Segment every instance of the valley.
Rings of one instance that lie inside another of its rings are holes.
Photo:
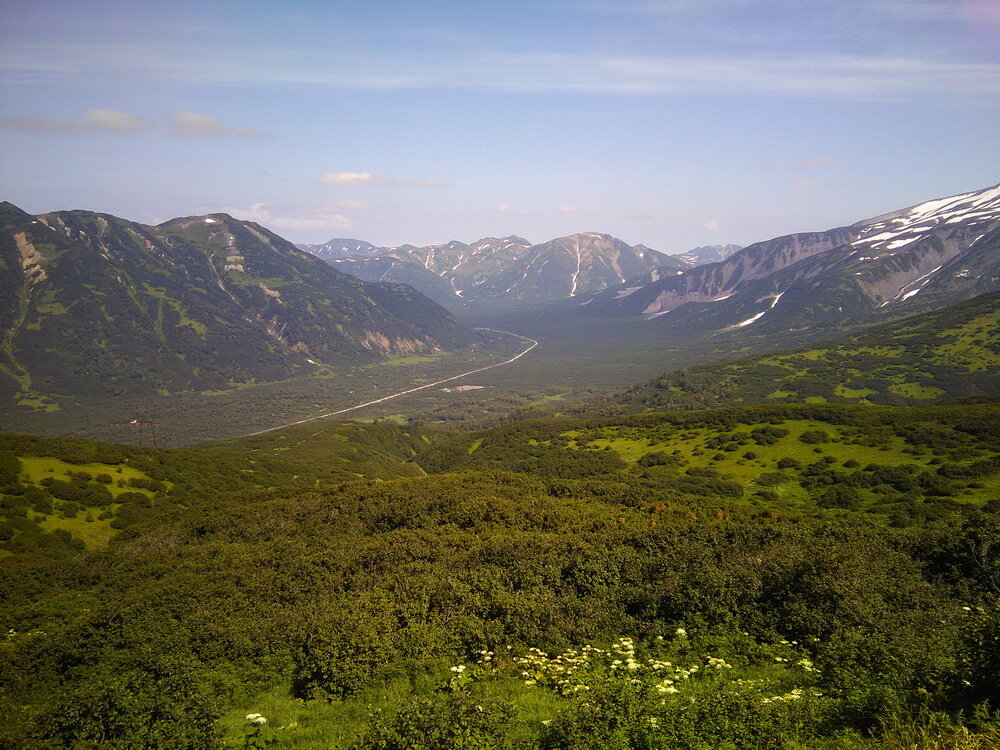
[[[0,28],[0,750],[1000,750],[1000,89],[1000,12],[990,0],[415,2],[402,0],[250,2],[46,0],[2,3]]]
[[[1000,341],[996,187],[821,232],[792,235],[746,246],[700,247],[686,260],[591,232],[533,245],[518,238],[397,250],[387,263],[376,246],[347,240],[329,263],[255,224],[217,213],[147,225],[78,210],[32,216],[5,204],[3,411],[0,445],[0,691],[14,710],[0,728],[0,744],[18,747],[212,748],[216,747],[475,748],[734,747],[740,750],[922,748],[911,736],[986,750],[1000,737],[996,711],[1000,485]],[[381,276],[365,282],[336,268],[358,268]],[[470,279],[481,291],[452,300]]]

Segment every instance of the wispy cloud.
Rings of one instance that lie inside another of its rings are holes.
[[[604,66],[618,74],[620,84],[641,92],[730,90],[785,95],[830,96],[849,98],[879,98],[894,99],[931,93],[1000,94],[1000,64],[949,62],[914,58],[831,55],[819,56],[798,55],[794,56],[762,55],[744,59],[703,57],[686,59],[642,58],[624,58],[606,61]]]
[[[507,203],[501,203],[492,210],[498,213],[517,216],[526,216],[537,215],[536,211],[521,208],[517,208]]]
[[[800,168],[811,169],[822,168],[830,166],[832,163],[832,158],[825,156],[819,156],[807,159],[800,163]]]
[[[721,227],[721,223],[718,219],[714,219],[706,221],[702,224],[702,228],[713,232],[718,231]]]
[[[77,118],[47,118],[31,116],[11,116],[0,118],[0,129],[29,133],[46,134],[110,133],[124,135],[155,130],[158,126],[156,120],[116,109],[90,109]],[[226,126],[206,114],[188,111],[181,111],[172,116],[167,124],[167,130],[171,135],[183,137],[232,137],[244,139],[271,137],[267,134],[254,128],[242,126]]]
[[[346,199],[339,201],[336,205],[340,208],[358,210],[367,210],[371,207],[363,201],[356,199]]]
[[[94,109],[86,111],[81,117],[60,119],[25,116],[13,116],[0,118],[0,129],[39,134],[64,133],[87,133],[102,132],[118,134],[131,134],[150,129],[154,126],[154,122],[147,118],[114,109]]]
[[[804,178],[798,180],[794,183],[796,188],[803,189],[807,189],[813,187],[815,183],[813,179],[809,178]]]
[[[253,221],[271,229],[299,231],[334,230],[351,229],[355,224],[354,220],[326,206],[284,207],[276,207],[274,203],[261,202],[245,206],[235,206],[225,207],[220,210],[242,220]]]
[[[562,205],[553,209],[549,208],[540,210],[517,207],[506,203],[501,203],[492,209],[488,209],[493,212],[515,216],[562,215],[571,215],[581,213],[578,207],[570,205]]]
[[[983,24],[1000,25],[1000,6],[993,0],[962,0],[957,3],[952,0],[874,0],[871,5],[875,13],[902,22],[937,24],[950,22],[979,25]]]
[[[271,137],[270,135],[254,128],[242,126],[226,126],[207,114],[188,111],[181,111],[172,116],[170,123],[169,130],[172,135],[180,137],[224,137],[228,136],[247,139]]]
[[[435,180],[419,180],[403,181],[377,176],[369,172],[359,172],[343,171],[345,172],[327,173],[318,178],[321,183],[330,185],[365,186],[423,187],[440,187],[441,183]]]
[[[689,55],[605,55],[558,52],[512,52],[481,49],[462,52],[462,65],[456,65],[454,50],[409,50],[407,54],[388,52],[376,56],[352,50],[280,49],[255,48],[253,56],[238,48],[222,46],[185,50],[177,42],[139,47],[122,43],[35,44],[16,41],[0,53],[0,68],[12,84],[32,85],[59,79],[91,83],[113,67],[118,82],[132,80],[148,83],[264,87],[289,84],[338,89],[387,90],[419,90],[440,89],[498,91],[537,94],[556,92],[602,93],[626,95],[752,93],[791,96],[820,96],[850,99],[907,99],[949,94],[992,98],[1000,95],[1000,64],[920,54],[843,54],[808,52]],[[72,64],[53,65],[53,60],[72,60]]]

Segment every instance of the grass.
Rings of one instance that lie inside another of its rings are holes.
[[[60,405],[52,399],[46,396],[31,392],[21,392],[16,399],[19,406],[28,408],[36,412],[42,412],[49,413],[61,411]]]
[[[890,391],[902,396],[914,399],[927,400],[935,398],[945,393],[942,389],[924,386],[918,383],[908,382],[896,383],[889,386]]]
[[[113,478],[112,482],[104,485],[115,498],[125,492],[141,493],[151,497],[154,493],[148,489],[129,486],[129,479],[151,479],[148,475],[130,466],[97,463],[81,464],[72,464],[53,457],[21,456],[22,482],[44,488],[40,483],[46,478],[69,481],[71,472],[86,472],[92,475],[107,474]],[[121,504],[113,503],[103,508],[83,508],[73,518],[65,518],[57,513],[47,514],[33,513],[42,531],[48,533],[63,529],[82,541],[91,550],[106,547],[110,539],[119,532],[111,526],[112,518],[100,519],[99,515],[105,511],[116,512]],[[118,486],[120,480],[124,486]]]
[[[443,358],[445,353],[433,356],[427,355],[415,355],[399,356],[387,359],[380,364],[393,366],[410,365],[434,362],[438,361]]]
[[[111,526],[111,519],[101,520],[97,518],[99,511],[90,509],[79,512],[76,518],[63,518],[57,515],[47,515],[39,524],[43,531],[52,532],[61,529],[67,531],[73,536],[83,541],[88,550],[100,549],[106,547],[112,537],[119,532]],[[119,505],[113,504],[106,510],[116,510]],[[88,514],[93,520],[87,520]]]
[[[938,346],[936,350],[942,360],[965,367],[971,371],[980,371],[992,366],[1000,365],[1000,353],[989,344],[996,341],[996,333],[1000,328],[1000,309],[962,324],[949,331],[944,336],[952,341]]]
[[[219,721],[225,747],[242,747],[247,725],[245,717],[251,713],[260,713],[268,719],[268,728],[279,740],[280,747],[297,748],[329,748],[346,747],[359,740],[369,724],[373,706],[390,711],[400,706],[416,693],[428,693],[444,678],[426,673],[417,673],[390,679],[377,689],[370,690],[350,699],[329,701],[296,699],[288,694],[287,688],[281,687],[263,692],[226,713]],[[442,666],[442,675],[448,671]]]
[[[857,399],[863,399],[878,392],[868,388],[852,389],[838,383],[834,390],[835,395],[842,398]]]
[[[937,399],[987,396],[996,393],[997,376],[1000,371],[1000,294],[989,294],[955,306],[862,331],[808,349],[706,364],[666,373],[626,393],[625,411],[633,412],[764,403],[774,399],[812,403],[849,402],[889,405],[921,405]]]
[[[176,325],[192,327],[200,337],[204,338],[208,329],[206,325],[187,316],[185,308],[180,303],[172,299],[166,300],[171,307],[180,317],[180,322]]]
[[[781,500],[797,504],[808,500],[808,494],[799,481],[800,470],[793,468],[778,468],[778,462],[784,458],[791,458],[806,466],[826,457],[832,458],[836,467],[842,467],[846,461],[853,460],[864,466],[872,463],[893,466],[911,464],[926,468],[934,455],[929,451],[914,455],[914,447],[901,437],[893,436],[876,445],[865,445],[853,441],[848,428],[816,420],[784,420],[778,426],[789,431],[788,435],[779,439],[772,445],[758,445],[753,442],[738,446],[733,452],[709,446],[710,440],[725,431],[718,428],[691,428],[679,430],[665,439],[654,439],[634,435],[634,428],[629,429],[630,437],[623,436],[624,428],[614,426],[599,428],[600,438],[587,439],[592,433],[574,430],[561,433],[563,437],[570,438],[569,449],[612,450],[633,468],[644,455],[660,452],[678,455],[685,463],[685,467],[708,468],[744,485],[747,490],[768,489],[777,493]],[[980,482],[982,487],[961,496],[961,502],[979,502],[988,500],[1000,493],[1000,475]],[[779,472],[789,475],[789,481],[775,486],[762,486],[757,481],[762,475]],[[820,444],[806,444],[799,437],[808,431],[824,431],[830,440]],[[753,429],[768,426],[764,423],[738,425],[730,433],[748,435]],[[755,454],[755,458],[745,458],[747,452]]]
[[[56,415],[38,411],[22,416],[11,410],[0,417],[0,429],[10,432],[67,433],[87,438],[127,444],[143,443],[143,436],[130,422],[138,414],[152,414],[156,419],[160,446],[188,445],[209,440],[223,440],[288,423],[371,400],[427,382],[445,379],[463,372],[503,361],[524,348],[523,342],[504,335],[479,349],[445,353],[435,357],[401,358],[357,368],[324,368],[317,374],[279,382],[233,384],[233,390],[210,393],[185,393],[139,402],[122,399],[98,405],[63,404],[63,410]],[[375,418],[398,413],[410,418],[455,401],[484,401],[482,391],[448,394],[433,388],[350,413],[349,417]],[[477,374],[477,382],[504,367]]]
[[[224,747],[244,747],[248,714],[259,713],[266,717],[271,734],[278,739],[278,746],[292,748],[328,748],[349,747],[363,736],[376,712],[388,717],[415,697],[429,695],[448,680],[450,675],[446,667],[439,665],[439,670],[395,677],[381,686],[344,700],[304,700],[292,698],[281,688],[263,692],[226,713],[219,721]],[[566,701],[548,690],[526,686],[519,680],[503,678],[473,687],[477,694],[511,703],[517,717],[511,729],[524,748],[536,745],[542,721],[553,719]]]
[[[65,481],[69,481],[69,473],[84,471],[94,475],[105,473],[111,475],[114,481],[106,486],[114,497],[124,492],[139,492],[152,496],[152,492],[146,489],[128,486],[129,479],[151,479],[148,475],[130,466],[94,463],[90,464],[71,464],[53,457],[22,456],[20,460],[22,465],[22,471],[29,483],[38,485],[41,480],[47,477]],[[117,486],[117,480],[124,480],[126,487]]]

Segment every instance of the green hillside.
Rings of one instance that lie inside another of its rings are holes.
[[[266,436],[190,450],[154,450],[71,439],[40,438],[31,436],[0,436],[0,555],[61,555],[68,550],[101,549],[122,529],[173,513],[179,509],[200,507],[227,499],[279,491],[293,491],[362,478],[384,480],[423,474],[411,458],[438,437],[418,427],[401,427],[388,423],[362,425],[328,424],[303,425]]]
[[[130,398],[149,398],[181,392],[218,391],[252,384],[327,373],[333,368],[376,362],[387,357],[466,347],[479,340],[447,311],[406,287],[364,282],[341,273],[260,226],[221,214],[176,219],[154,227],[86,211],[63,211],[34,217],[5,202],[0,208],[0,400],[6,411],[55,411],[70,405]]]
[[[983,504],[1000,497],[1000,446],[995,437],[997,407],[939,407],[920,410],[789,405],[783,406],[657,414],[598,420],[547,419],[518,422],[486,432],[459,436],[423,451],[415,460],[427,471],[506,469],[542,476],[589,477],[627,482],[646,491],[661,490],[714,499],[723,496],[739,506],[765,512],[780,511],[825,516],[842,515],[845,510],[862,511],[893,523],[908,524],[915,518],[931,518]]]
[[[862,406],[775,406],[588,420],[546,418],[467,435],[399,426],[319,424],[185,450],[145,450],[72,440],[8,437],[2,440],[4,557],[0,557],[0,678],[7,713],[0,727],[0,745],[16,747],[209,748],[217,747],[490,748],[990,748],[1000,739],[998,561],[991,551],[1000,545],[1000,419],[994,406],[941,406],[919,410]]]
[[[852,403],[894,405],[920,405],[948,398],[1000,395],[1000,293],[992,293],[955,306],[898,321],[803,349],[728,361],[714,362],[671,372],[629,390],[616,399],[625,411],[704,408],[771,403]]]

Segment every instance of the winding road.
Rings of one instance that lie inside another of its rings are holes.
[[[447,378],[402,391],[367,402],[288,423],[244,435],[241,437],[252,437],[338,415],[387,401],[409,394],[437,386],[498,367],[510,364],[524,356],[540,344],[537,340],[508,331],[484,327],[474,329],[509,335],[530,343],[528,347],[510,359],[497,363],[472,370]]]

